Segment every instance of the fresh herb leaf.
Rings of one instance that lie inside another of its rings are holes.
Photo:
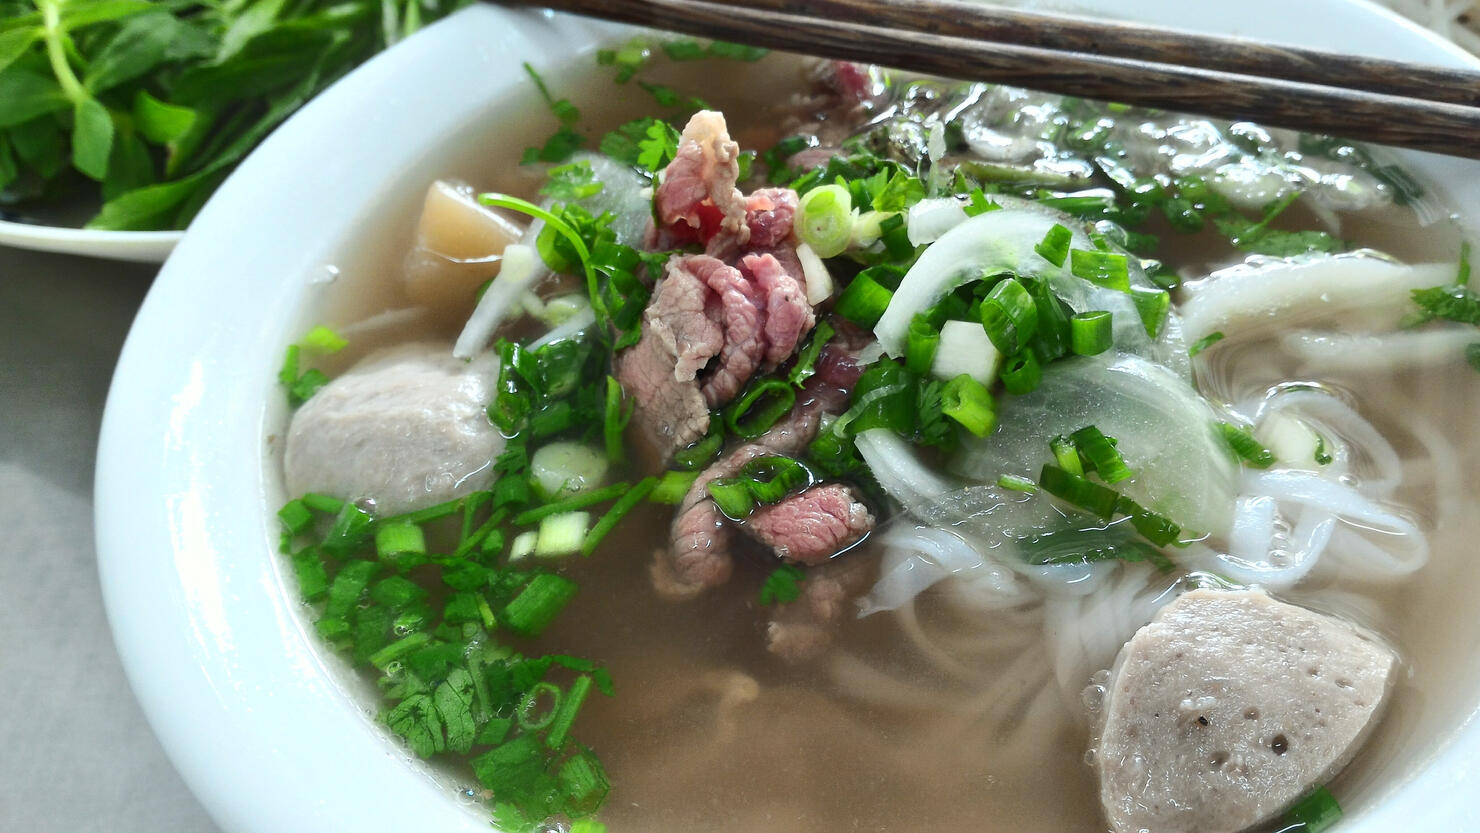
[[[582,200],[601,192],[603,184],[595,178],[595,173],[588,161],[566,164],[549,170],[546,184],[542,187],[540,193],[562,202]]]
[[[786,604],[797,600],[801,595],[802,589],[800,585],[806,578],[804,571],[798,566],[787,564],[775,569],[767,576],[760,591],[759,600],[762,605]]]

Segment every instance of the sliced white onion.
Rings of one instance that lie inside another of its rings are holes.
[[[559,325],[551,329],[527,346],[528,350],[536,350],[551,343],[571,338],[595,324],[595,315],[589,304],[572,315]]]
[[[857,449],[884,491],[919,517],[939,498],[959,488],[958,484],[936,473],[919,461],[908,443],[888,428],[874,428],[859,433],[855,439]]]
[[[953,197],[924,199],[909,208],[907,219],[907,232],[911,244],[917,246],[935,242],[948,231],[966,221],[968,217],[961,202]]]
[[[937,378],[948,380],[965,373],[986,387],[995,381],[1004,358],[991,341],[981,324],[972,322],[949,320],[942,325],[938,346],[931,367],[931,375]]]
[[[830,298],[834,292],[834,282],[824,262],[808,244],[802,243],[796,247],[796,254],[803,270],[806,292],[806,298],[809,304],[815,306]]]

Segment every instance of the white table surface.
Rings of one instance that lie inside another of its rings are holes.
[[[127,329],[156,269],[152,267],[0,248],[0,831],[25,833],[216,833],[217,829],[165,757],[128,686],[106,622],[96,568],[92,518],[93,471],[98,431],[109,382]]]

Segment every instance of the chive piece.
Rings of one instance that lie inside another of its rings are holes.
[[[1287,824],[1304,826],[1304,833],[1322,833],[1342,818],[1342,810],[1338,802],[1325,786],[1320,786],[1294,804],[1284,815]]]
[[[302,595],[307,602],[315,602],[327,595],[329,584],[326,567],[323,560],[315,549],[310,547],[292,555],[291,559],[294,573]]]
[[[649,495],[659,483],[659,479],[655,477],[648,477],[639,482],[619,498],[591,529],[586,535],[581,545],[582,556],[590,556],[608,533],[641,501]]]
[[[1131,298],[1139,314],[1148,337],[1156,339],[1165,323],[1170,309],[1170,293],[1164,290],[1139,287],[1133,287],[1130,292]]]
[[[416,632],[408,635],[382,648],[371,655],[368,661],[375,667],[383,670],[391,663],[431,641],[431,635],[426,632]]]
[[[1220,331],[1214,331],[1193,343],[1188,350],[1189,358],[1195,357],[1209,347],[1225,338],[1225,334]]]
[[[346,502],[341,507],[330,530],[322,542],[322,547],[331,554],[341,557],[347,556],[361,545],[368,537],[373,521],[369,513],[353,503]]]
[[[535,732],[544,729],[553,722],[559,711],[564,696],[559,687],[550,682],[539,682],[530,688],[521,698],[515,713],[518,725],[526,732]],[[549,708],[542,712],[535,712],[542,695],[546,695],[550,701]]]
[[[1318,433],[1316,436],[1316,442],[1313,454],[1313,461],[1320,465],[1327,465],[1334,461],[1334,457],[1328,449],[1325,437]]]
[[[796,390],[790,383],[778,379],[767,379],[752,385],[725,413],[725,421],[731,431],[745,439],[752,439],[762,435],[793,409],[796,401]]]
[[[769,455],[752,459],[742,466],[735,479],[743,481],[755,501],[761,503],[776,503],[791,493],[810,484],[814,479],[811,473],[802,463],[787,457]]]
[[[893,292],[879,284],[875,278],[867,272],[860,272],[839,295],[835,310],[840,315],[852,322],[867,329],[871,329],[877,324],[893,297]]]
[[[549,625],[578,590],[578,585],[558,575],[541,572],[505,607],[501,620],[505,627],[518,634],[528,637],[538,636]]]
[[[681,502],[698,476],[699,472],[666,471],[649,494],[649,500],[655,503],[669,505],[675,505]]]
[[[1035,251],[1043,258],[1057,267],[1062,267],[1069,253],[1070,244],[1072,240],[1072,231],[1061,224],[1055,224],[1046,234],[1042,241],[1035,245]]]
[[[1164,516],[1146,509],[1132,499],[1122,496],[1117,500],[1116,511],[1128,517],[1134,527],[1141,536],[1156,546],[1165,546],[1178,542],[1181,530],[1180,526]]]
[[[1078,355],[1098,355],[1108,349],[1113,344],[1112,329],[1112,314],[1107,311],[1092,311],[1076,314],[1070,318],[1070,339],[1072,352]]]
[[[755,501],[748,486],[744,481],[734,478],[719,478],[707,484],[706,490],[719,508],[727,517],[737,520],[744,519],[755,509]]]
[[[513,539],[508,557],[510,563],[516,562],[533,554],[538,537],[538,532],[532,530],[520,534]]]
[[[421,527],[415,524],[402,522],[379,525],[375,533],[375,544],[377,553],[382,559],[393,560],[395,556],[410,554],[425,555],[427,551],[424,532]]]
[[[626,483],[616,483],[601,488],[571,496],[551,503],[529,509],[516,515],[512,520],[515,525],[522,526],[528,525],[552,515],[560,514],[582,509],[619,497],[631,487]]]
[[[1065,436],[1056,436],[1050,440],[1050,448],[1059,467],[1077,476],[1082,476],[1084,472],[1078,450],[1074,443]]]
[[[942,411],[977,437],[986,437],[996,426],[998,417],[995,402],[985,386],[968,374],[961,374],[947,382],[941,393]]]
[[[463,510],[466,498],[460,497],[421,509],[384,519],[382,523],[406,523],[419,524],[447,517]]]
[[[345,502],[337,498],[319,493],[307,493],[300,498],[306,506],[316,512],[327,514],[337,514],[342,508]]]
[[[313,518],[312,512],[302,499],[289,500],[278,512],[277,515],[285,530],[291,535],[298,535],[304,532],[312,522]]]
[[[1037,332],[1038,321],[1036,304],[1033,298],[1020,282],[1010,278],[996,284],[981,302],[979,315],[984,329],[995,347],[1004,355],[1011,355],[1020,351]]]
[[[1259,469],[1269,468],[1275,461],[1274,454],[1260,443],[1245,429],[1228,422],[1218,422],[1217,426],[1220,433],[1231,449],[1246,464]]]
[[[1069,438],[1080,452],[1090,461],[1102,480],[1108,484],[1113,484],[1132,476],[1133,472],[1127,467],[1115,446],[1097,427],[1090,425],[1073,432]]]
[[[1084,477],[1053,465],[1046,465],[1041,469],[1039,485],[1047,492],[1073,505],[1088,511],[1105,521],[1109,521],[1115,514],[1120,496],[1113,490],[1105,486],[1091,481]]]
[[[564,746],[571,727],[592,686],[592,678],[584,674],[577,677],[571,685],[549,725],[549,729],[545,741],[547,747],[553,750],[559,750]]]
[[[1031,479],[1017,475],[1005,474],[998,477],[997,484],[1000,488],[1030,494],[1038,492],[1038,486]]]
[[[496,551],[502,549],[501,539],[496,547],[489,545],[489,539],[496,534],[496,528],[504,522],[508,511],[506,507],[496,510],[478,527],[465,537],[452,554],[454,558],[465,558],[475,547],[486,553],[492,550]]]
[[[558,774],[559,793],[564,802],[564,808],[567,813],[574,816],[590,815],[600,807],[610,789],[610,785],[599,762],[589,751],[583,750],[568,759],[561,765]]]
[[[1042,371],[1036,354],[1031,350],[1024,350],[1008,359],[1001,370],[1000,377],[1007,392],[1016,395],[1023,395],[1035,390],[1041,381]]]
[[[677,452],[674,457],[674,465],[680,469],[689,471],[698,470],[717,456],[722,448],[725,438],[723,417],[717,413],[711,415],[709,428],[704,437],[694,444]]]
[[[841,185],[833,184],[814,188],[801,197],[796,212],[794,226],[799,238],[811,247],[818,257],[825,258],[835,257],[845,251],[852,237],[853,213],[852,196],[848,188]]]
[[[1070,252],[1071,271],[1075,276],[1104,287],[1126,292],[1130,291],[1128,264],[1126,256],[1118,253],[1098,251],[1087,251],[1075,249]]]
[[[938,348],[941,336],[940,329],[932,325],[929,316],[923,313],[917,313],[912,319],[908,332],[905,357],[907,370],[923,376],[929,374]]]
[[[620,464],[624,457],[623,433],[633,411],[623,408],[623,390],[619,382],[612,375],[607,378],[603,430],[606,455],[609,461],[614,464]]]

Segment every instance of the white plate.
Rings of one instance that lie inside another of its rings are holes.
[[[156,280],[124,348],[105,413],[96,483],[98,552],[103,589],[117,644],[135,691],[171,759],[221,827],[234,833],[289,833],[293,831],[487,831],[482,809],[460,803],[383,732],[326,661],[275,555],[278,482],[266,436],[284,417],[274,378],[285,345],[303,331],[308,285],[386,204],[408,205],[452,156],[465,157],[495,131],[491,108],[515,95],[536,107],[520,62],[590,61],[597,44],[618,37],[619,28],[560,17],[478,6],[440,23],[371,61],[295,115],[239,167],[204,208]],[[1460,65],[1474,62],[1459,50],[1375,5],[1345,0],[1254,0],[1216,5],[1170,0],[1126,0],[1104,5],[1123,16],[1198,29],[1304,41],[1310,45]],[[1348,818],[1342,833],[1468,829],[1480,790],[1480,772],[1469,764],[1480,751],[1480,722],[1473,722],[1381,806]],[[1409,155],[1427,179],[1460,189],[1450,196],[1473,216],[1480,216],[1480,169],[1476,163]]]

